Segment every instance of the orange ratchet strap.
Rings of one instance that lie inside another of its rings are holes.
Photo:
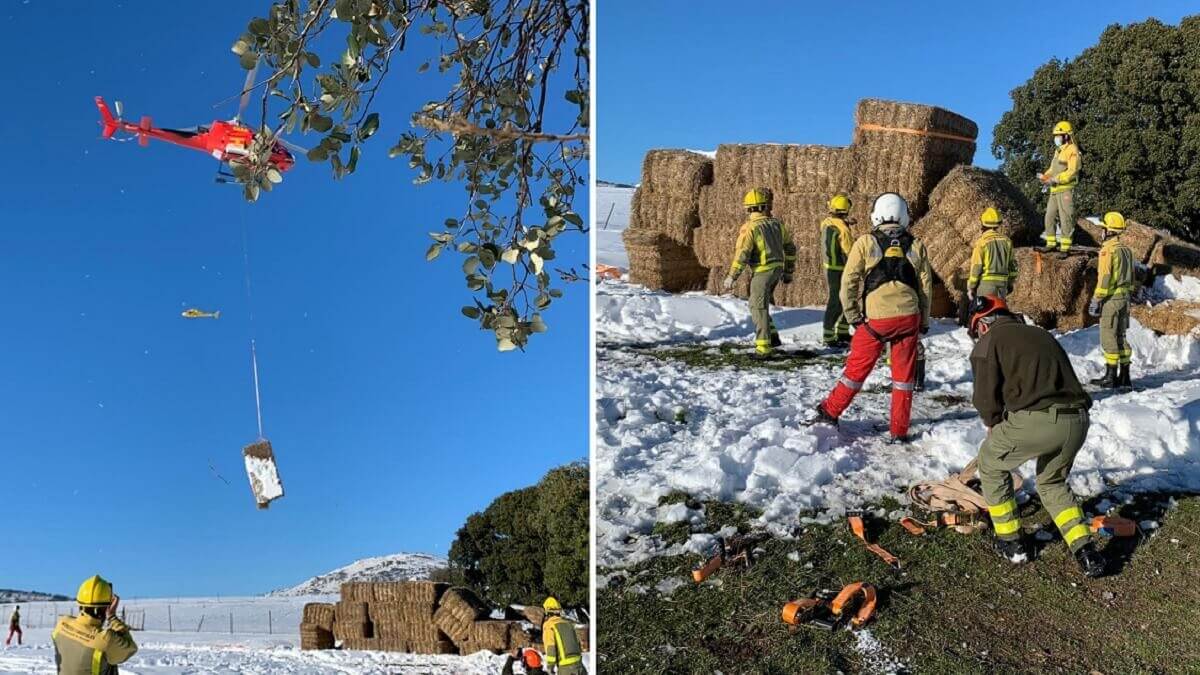
[[[1091,522],[1090,528],[1092,532],[1108,536],[1124,537],[1135,536],[1137,533],[1137,523],[1129,519],[1117,516],[1095,516]]]
[[[862,582],[855,582],[845,586],[835,596],[829,591],[819,591],[816,597],[794,600],[783,605],[781,615],[782,621],[790,627],[805,625],[832,631],[849,614],[848,610],[856,600],[861,597],[857,610],[850,619],[851,625],[858,628],[869,622],[876,612],[877,594],[874,585]]]
[[[721,567],[724,561],[724,554],[721,552],[711,558],[700,567],[693,570],[692,573],[693,578],[696,583],[702,582]]]
[[[848,522],[852,533],[862,541],[868,550],[875,554],[896,570],[900,569],[900,560],[895,556],[877,544],[873,544],[867,541],[865,531],[865,524],[861,512],[849,512],[847,515]]]
[[[861,627],[871,619],[875,612],[877,596],[876,591],[873,585],[861,582],[855,582],[844,587],[831,603],[831,611],[836,616],[841,616],[848,602],[852,601],[860,593],[863,599],[856,614],[851,618],[851,623],[856,627]]]

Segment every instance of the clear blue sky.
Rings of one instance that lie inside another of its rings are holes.
[[[215,110],[213,104],[239,91],[244,74],[228,48],[266,1],[205,3],[61,3],[8,1],[0,12],[7,107],[0,160],[0,281],[3,327],[0,331],[0,498],[5,504],[0,587],[72,593],[83,577],[103,573],[127,596],[258,593],[295,582],[362,557],[404,551],[445,553],[457,527],[501,492],[536,482],[549,468],[587,456],[587,289],[572,285],[546,316],[551,332],[534,337],[529,353],[497,354],[493,340],[458,312],[467,299],[458,257],[425,263],[428,234],[464,204],[459,185],[413,187],[406,161],[385,156],[415,108],[438,94],[435,81],[414,74],[422,59],[411,53],[377,102],[384,123],[353,176],[334,183],[327,167],[302,160],[281,186],[253,206],[243,202],[238,188],[213,184],[215,161],[193,151],[154,142],[149,148],[100,140],[93,95],[123,100],[128,118],[148,114],[162,126],[186,126],[232,116],[234,103]],[[287,495],[266,511],[256,511],[242,466],[241,447],[256,437],[241,256],[242,219],[248,219],[266,434],[274,442]],[[562,240],[559,263],[586,262],[586,238]],[[188,306],[222,310],[220,321],[185,321],[178,313]]]
[[[850,142],[856,101],[872,97],[936,104],[968,116],[979,124],[980,136],[974,163],[991,168],[998,164],[990,154],[991,130],[1011,104],[1008,92],[1028,79],[1036,68],[1053,57],[1069,60],[1096,42],[1106,25],[1139,21],[1154,16],[1169,24],[1200,10],[1195,2],[1132,2],[1073,5],[1026,1],[998,3],[928,2],[819,2],[728,3],[667,0],[644,2],[601,0],[597,11],[596,130],[597,179],[637,183],[644,153],[651,148],[715,149],[721,142],[772,142],[843,145]]]

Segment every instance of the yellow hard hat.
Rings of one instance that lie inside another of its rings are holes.
[[[111,604],[113,596],[112,584],[99,576],[94,575],[83,582],[80,586],[77,595],[77,600],[80,605],[92,607],[102,607]]]
[[[562,608],[558,600],[552,596],[548,596],[542,604],[544,610],[548,612],[560,612]]]
[[[1054,126],[1052,134],[1054,135],[1071,134],[1074,132],[1070,122],[1064,120],[1059,122]]]
[[[1124,217],[1118,212],[1113,211],[1105,214],[1103,218],[1104,226],[1106,230],[1114,232],[1123,232],[1126,228],[1126,222]]]
[[[761,207],[770,205],[772,198],[770,190],[766,188],[754,188],[747,192],[744,197],[743,202],[744,207],[748,209],[756,207]]]
[[[830,198],[828,205],[830,212],[837,214],[844,214],[848,213],[852,203],[850,199],[844,194],[839,193]]]
[[[980,219],[984,227],[997,227],[1002,223],[1002,219],[998,211],[993,207],[988,207],[983,212]]]

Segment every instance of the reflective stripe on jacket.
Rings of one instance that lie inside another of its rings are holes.
[[[736,277],[745,267],[749,267],[756,273],[783,267],[786,273],[791,273],[794,267],[796,255],[796,249],[784,224],[779,220],[760,212],[750,213],[749,219],[740,228],[735,248],[734,258],[729,275]]]
[[[847,256],[853,243],[851,231],[842,218],[835,216],[826,217],[821,223],[820,228],[822,247],[822,260],[824,269],[831,270],[844,270]]]
[[[1097,273],[1097,282],[1093,297],[1099,299],[1128,294],[1132,288],[1135,263],[1131,249],[1120,243],[1119,237],[1109,237],[1100,248]]]
[[[1071,189],[1078,183],[1078,176],[1081,165],[1081,155],[1076,144],[1072,142],[1057,148],[1050,165],[1045,174],[1056,183],[1050,187],[1050,193],[1056,193]]]
[[[545,658],[546,665],[562,667],[572,665],[581,661],[582,657],[582,649],[572,623],[559,616],[551,616],[545,620],[542,627]]]
[[[74,617],[60,617],[51,637],[55,650],[55,657],[59,675],[112,675],[118,672],[117,665],[126,661],[137,652],[137,646],[131,636],[128,627],[118,618],[109,619],[106,629],[100,620],[84,614]]]
[[[857,239],[851,248],[843,275],[840,296],[846,320],[852,325],[868,319],[884,319],[915,314],[921,314],[921,326],[928,326],[933,279],[926,248],[919,239],[914,239],[907,257],[916,272],[918,283],[915,289],[899,282],[884,283],[866,296],[865,303],[862,294],[867,275],[883,258],[883,253],[873,234],[865,234]]]
[[[1008,237],[994,230],[989,230],[979,237],[973,248],[967,285],[970,290],[976,288],[980,281],[991,282],[1015,282],[1017,274],[1016,259],[1013,253],[1012,242]]]

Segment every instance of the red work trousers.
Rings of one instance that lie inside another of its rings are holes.
[[[17,644],[21,646],[23,636],[21,628],[18,626],[11,626],[10,631],[4,645],[8,646],[10,643],[15,633],[17,639]]]
[[[900,437],[906,436],[909,428],[915,378],[917,345],[921,318],[918,314],[883,319],[871,319],[855,330],[850,343],[850,350],[843,373],[832,391],[822,404],[826,413],[838,419],[850,404],[873,369],[886,344],[891,343],[892,395],[890,417],[890,431],[893,436]]]

